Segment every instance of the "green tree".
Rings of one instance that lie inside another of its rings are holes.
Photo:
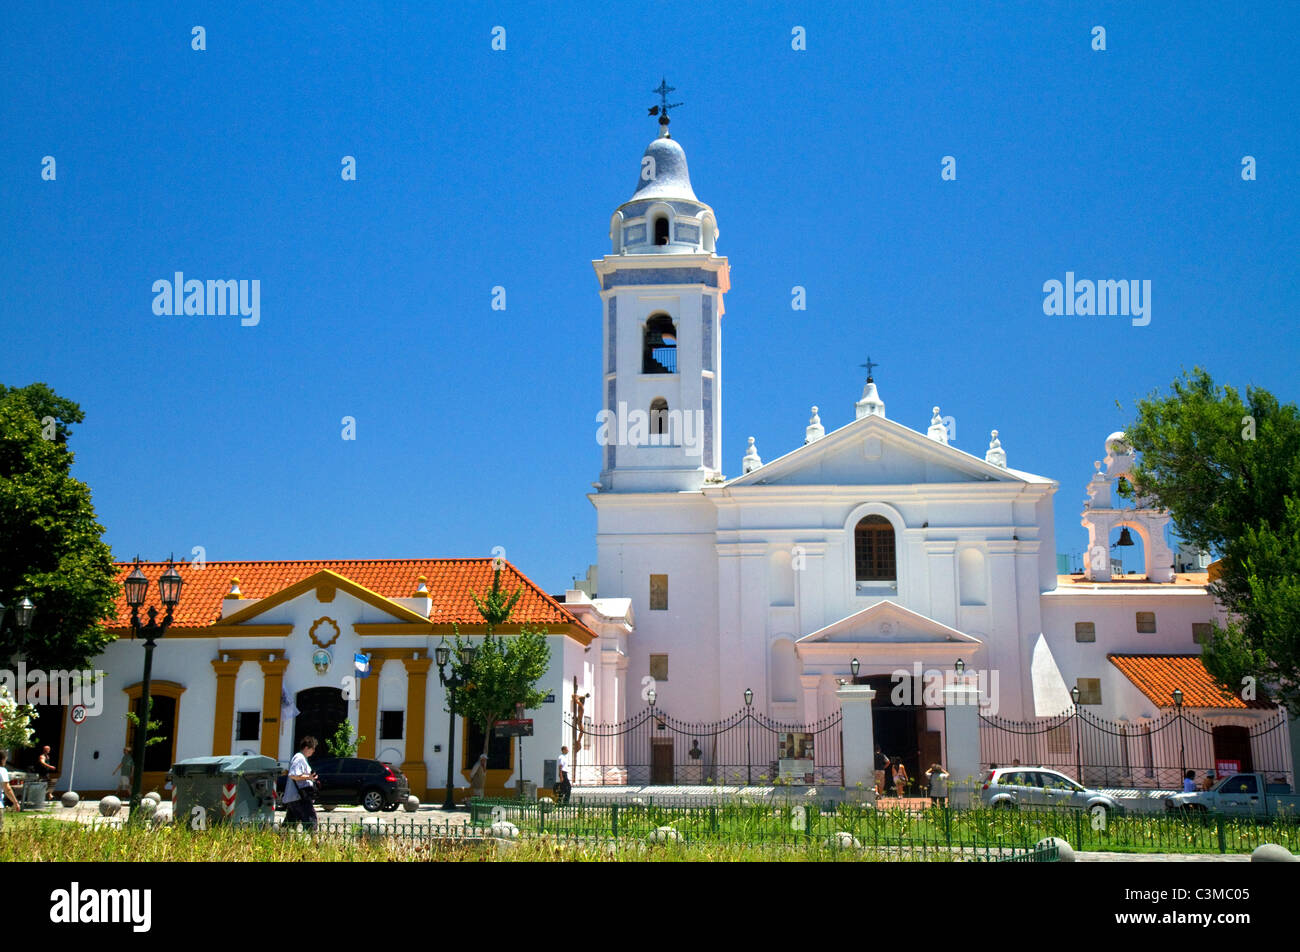
[[[364,736],[359,735],[352,740],[353,727],[349,720],[345,720],[338,727],[334,735],[325,741],[325,747],[331,757],[340,758],[356,757],[359,744],[365,740]]]
[[[68,445],[70,426],[85,419],[80,407],[39,382],[22,388],[0,387],[0,597],[10,608],[25,595],[37,606],[30,630],[23,634],[9,624],[0,635],[0,664],[18,654],[34,667],[83,669],[112,639],[105,627],[119,589],[109,547],[102,540],[103,528],[96,520],[88,486],[70,476],[74,456]]]
[[[465,665],[460,659],[461,649],[472,643],[461,636],[459,627],[455,626],[454,648],[451,654],[454,674],[463,681],[455,696],[455,711],[479,727],[484,735],[483,755],[488,753],[495,721],[513,718],[518,704],[535,709],[544,701],[547,693],[534,687],[549,669],[550,653],[546,630],[524,626],[518,634],[505,637],[494,635],[495,626],[506,623],[522,593],[522,587],[509,595],[501,589],[501,570],[499,566],[494,572],[492,590],[482,598],[472,591],[471,598],[485,621],[485,634],[471,664]]]
[[[1179,534],[1187,541],[1219,556],[1221,572],[1211,589],[1232,614],[1226,628],[1215,624],[1214,636],[1202,655],[1208,671],[1239,691],[1254,684],[1273,693],[1291,711],[1300,710],[1300,413],[1294,403],[1282,405],[1268,390],[1249,387],[1244,398],[1233,387],[1217,387],[1208,373],[1199,367],[1173,382],[1170,394],[1155,393],[1137,403],[1137,418],[1124,432],[1140,457],[1133,473],[1135,487],[1170,512]]]

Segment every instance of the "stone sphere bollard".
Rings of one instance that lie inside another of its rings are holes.
[[[148,797],[146,797],[141,800],[138,810],[140,817],[147,820],[152,818],[157,812],[158,804]]]
[[[157,791],[150,791],[142,796],[142,801],[147,800],[152,801],[156,808],[161,802],[161,797]]]
[[[848,832],[840,831],[828,838],[827,845],[833,848],[848,849],[860,849],[861,845],[858,839]]]
[[[490,831],[495,838],[514,840],[518,835],[518,829],[512,822],[502,820],[494,823],[490,826]]]
[[[1259,845],[1251,854],[1251,862],[1298,862],[1300,858],[1281,845],[1268,843]]]
[[[419,798],[414,795],[408,795],[403,804],[405,811],[409,813],[416,813],[420,805]]]
[[[102,816],[107,817],[111,817],[116,815],[121,810],[122,804],[121,800],[115,796],[105,796],[99,802],[99,811]]]
[[[63,806],[68,809],[74,809],[78,804],[80,799],[78,793],[71,791],[67,791],[61,795],[60,799]]]
[[[681,837],[678,831],[674,828],[670,826],[661,826],[650,833],[646,838],[647,843],[666,843],[679,841]]]
[[[1046,837],[1036,843],[1035,848],[1042,848],[1055,845],[1058,849],[1059,862],[1076,862],[1075,854],[1070,844],[1066,841],[1058,837]]]

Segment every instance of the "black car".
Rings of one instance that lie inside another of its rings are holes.
[[[315,802],[323,806],[362,805],[368,812],[395,811],[409,796],[409,781],[400,771],[386,763],[375,760],[359,758],[318,758],[311,763],[319,779],[319,792]],[[288,773],[279,776],[276,783],[277,797],[282,801]]]

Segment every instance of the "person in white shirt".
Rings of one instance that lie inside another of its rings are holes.
[[[567,803],[572,788],[569,763],[569,750],[568,746],[562,746],[560,755],[557,761],[557,778],[556,785],[557,803],[562,804]]]
[[[3,829],[3,816],[6,797],[12,803],[14,808],[21,811],[21,804],[11,785],[9,772],[6,768],[7,756],[4,751],[0,751],[0,829]]]
[[[299,752],[292,758],[286,781],[283,799],[287,815],[283,825],[287,827],[293,822],[310,829],[316,829],[318,821],[311,796],[303,796],[304,788],[309,788],[314,796],[317,774],[311,769],[308,758],[314,754],[317,744],[316,739],[309,735],[301,739]]]

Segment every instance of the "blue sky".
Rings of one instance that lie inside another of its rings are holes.
[[[923,432],[935,403],[956,420],[956,446],[981,455],[995,426],[1013,466],[1057,478],[1057,551],[1084,547],[1078,515],[1092,461],[1137,398],[1201,363],[1219,380],[1296,397],[1300,107],[1294,51],[1300,4],[754,4],[727,10],[691,3],[585,5],[318,4],[9,5],[0,20],[0,383],[46,382],[86,410],[72,445],[116,556],[157,558],[203,546],[208,559],[477,556],[499,547],[547,590],[561,590],[594,559],[595,513],[585,496],[599,472],[600,308],[590,261],[608,251],[608,217],[634,191],[641,153],[658,129],[646,113],[661,75],[677,88],[673,134],[686,149],[696,193],[714,207],[733,278],[723,330],[723,468],[737,476],[748,435],[768,460],[799,445],[812,403],[829,430],[851,421],[868,353],[890,416]],[[155,316],[151,283],[179,271],[191,277],[259,279],[262,321],[244,328],[236,317]],[[1044,316],[1042,283],[1066,275],[1152,281],[1152,319]],[[356,156],[357,181],[340,179],[342,156]],[[807,288],[807,311],[790,309],[792,286]],[[957,180],[940,180],[942,156],[957,158]],[[1258,180],[1241,180],[1244,155],[1257,158]],[[206,51],[190,49],[193,25],[206,28]],[[793,26],[807,29],[807,50],[791,50]],[[43,156],[56,157],[56,181],[41,180]],[[495,285],[507,289],[507,310],[490,309]],[[495,25],[506,27],[506,51],[490,49]],[[342,417],[355,417],[357,440],[342,440]],[[1091,29],[1101,24],[1108,49],[1093,52]]]

